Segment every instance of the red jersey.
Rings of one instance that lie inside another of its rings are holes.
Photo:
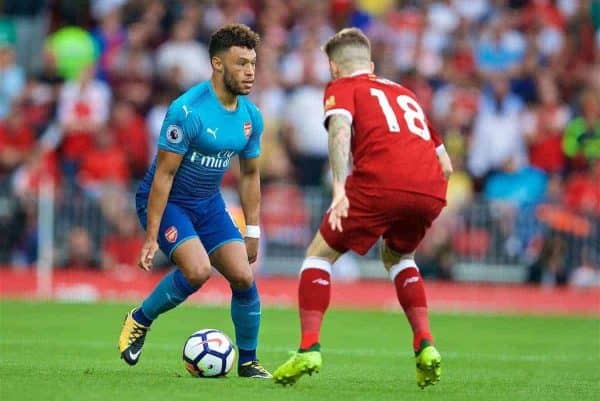
[[[353,168],[347,183],[350,187],[357,186],[363,188],[400,190],[424,194],[445,200],[447,183],[436,154],[444,148],[440,137],[432,127],[412,92],[401,85],[368,73],[362,73],[332,81],[326,88],[324,97],[325,109],[325,125],[330,115],[341,114],[346,116],[352,121],[353,135],[351,145]]]

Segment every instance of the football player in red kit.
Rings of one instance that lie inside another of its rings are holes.
[[[423,282],[414,258],[415,250],[434,220],[445,206],[447,178],[452,171],[451,163],[439,136],[432,127],[412,92],[401,85],[374,75],[369,40],[359,29],[351,28],[337,32],[323,48],[329,58],[332,81],[326,88],[324,97],[325,111],[324,122],[329,134],[329,155],[333,178],[333,199],[319,230],[309,247],[300,271],[299,304],[301,327],[301,341],[298,351],[274,372],[273,378],[280,384],[294,384],[302,375],[320,371],[322,362],[319,339],[322,320],[330,301],[331,265],[348,249],[363,255],[382,237],[381,258],[395,286],[398,299],[412,328],[417,372],[417,384],[422,388],[437,383],[441,373],[441,356],[435,347],[429,324],[426,297]]]

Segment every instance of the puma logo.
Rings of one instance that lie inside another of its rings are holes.
[[[208,134],[212,135],[216,140],[216,135],[219,128],[214,129],[214,130],[210,128],[207,128],[206,130]]]
[[[414,283],[419,281],[419,277],[418,276],[414,276],[406,279],[403,284],[403,288],[407,286],[409,284]]]
[[[320,285],[325,286],[329,285],[329,281],[321,278],[317,278],[312,281],[312,283]]]

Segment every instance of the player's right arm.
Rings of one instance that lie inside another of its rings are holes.
[[[352,123],[355,109],[353,87],[347,84],[334,82],[328,85],[325,91],[324,98],[325,119],[324,123],[329,135],[328,145],[330,166],[333,178],[333,198],[329,210],[328,222],[333,230],[343,231],[342,224],[342,218],[348,217],[349,202],[345,190],[345,185],[349,170],[349,158],[351,151]]]
[[[155,171],[148,200],[147,213],[146,237],[140,255],[139,266],[146,271],[151,269],[154,255],[158,249],[157,241],[160,224],[177,171],[189,146],[190,139],[190,132],[193,128],[192,124],[186,121],[186,116],[182,115],[182,106],[174,102],[169,108],[162,126],[158,142],[158,150]]]
[[[148,200],[147,211],[147,222],[146,235],[139,262],[140,267],[147,271],[151,269],[154,255],[158,249],[157,241],[159,228],[162,217],[171,189],[175,175],[183,158],[183,154],[179,154],[159,149],[157,156],[157,164]]]
[[[329,160],[333,178],[333,197],[331,205],[329,209],[329,222],[333,230],[343,231],[342,226],[341,219],[347,217],[348,213],[349,203],[345,190],[345,185],[348,174],[349,166],[349,158],[351,146],[351,136],[352,132],[351,123],[347,116],[339,114],[330,116],[328,123],[328,127],[329,139],[328,143],[329,153]]]

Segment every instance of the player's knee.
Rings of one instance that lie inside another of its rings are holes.
[[[184,269],[184,275],[191,285],[198,287],[202,285],[210,278],[212,269],[210,265],[198,264],[187,269]]]
[[[390,249],[386,246],[385,242],[383,242],[380,247],[380,258],[386,270],[389,270],[393,264],[397,262],[399,259],[396,254],[395,256]]]
[[[340,253],[332,249],[325,241],[320,234],[317,234],[307,249],[305,257],[314,257],[327,260],[331,263],[333,263],[340,257]]]
[[[399,253],[392,249],[383,241],[380,250],[380,257],[386,270],[389,271],[392,266],[398,263],[403,259],[414,259],[414,252],[409,253],[405,254]]]
[[[252,286],[254,281],[254,277],[252,272],[250,268],[246,269],[238,269],[235,273],[230,275],[229,280],[232,287],[236,289],[247,289]]]

